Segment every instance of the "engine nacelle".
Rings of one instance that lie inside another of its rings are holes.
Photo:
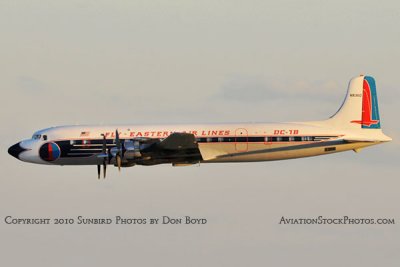
[[[142,157],[142,155],[140,149],[141,145],[140,141],[136,140],[125,140],[123,144],[125,151],[123,158],[127,160],[135,159],[138,158]]]

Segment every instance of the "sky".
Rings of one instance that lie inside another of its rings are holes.
[[[75,1],[17,1],[1,0],[0,5],[0,91],[0,120],[2,127],[0,162],[0,226],[2,261],[9,266],[71,266],[140,264],[146,266],[242,266],[246,265],[303,266],[398,266],[400,261],[399,156],[400,129],[396,119],[399,112],[398,63],[400,59],[400,5],[398,1],[196,1]],[[107,179],[98,181],[95,167],[57,167],[28,164],[15,160],[6,153],[9,146],[32,135],[34,131],[51,126],[73,124],[271,122],[327,119],[338,109],[344,97],[349,79],[360,74],[368,74],[376,78],[382,126],[385,134],[393,138],[393,142],[365,149],[358,154],[348,152],[319,157],[285,161],[233,164],[203,164],[196,166],[174,168],[168,165],[126,168],[120,172],[110,167]],[[175,217],[190,216],[207,219],[206,225],[5,225],[5,216],[22,217],[76,218],[81,215],[87,217]],[[395,218],[396,225],[279,225],[281,217],[317,217],[328,217]]]

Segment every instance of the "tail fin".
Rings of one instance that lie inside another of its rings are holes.
[[[341,107],[328,121],[333,126],[342,128],[357,129],[363,128],[370,129],[381,129],[375,81],[373,77],[361,75],[352,79],[349,84],[346,97]]]

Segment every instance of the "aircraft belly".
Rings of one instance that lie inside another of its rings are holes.
[[[211,162],[209,163],[228,162],[246,162],[269,161],[299,158],[315,156],[340,152],[351,150],[360,149],[369,146],[373,145],[376,143],[364,142],[358,143],[346,143],[338,145],[330,145],[298,149],[290,149],[290,147],[296,145],[285,145],[287,144],[277,145],[249,144],[249,150],[246,152],[237,152],[230,154],[226,154],[210,160],[203,161],[204,163]],[[335,150],[330,150],[326,151],[325,148],[333,148],[334,146]]]

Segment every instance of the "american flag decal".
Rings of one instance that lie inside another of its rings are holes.
[[[86,137],[89,136],[90,132],[86,131],[82,131],[84,132],[81,132],[80,136],[82,137]]]

